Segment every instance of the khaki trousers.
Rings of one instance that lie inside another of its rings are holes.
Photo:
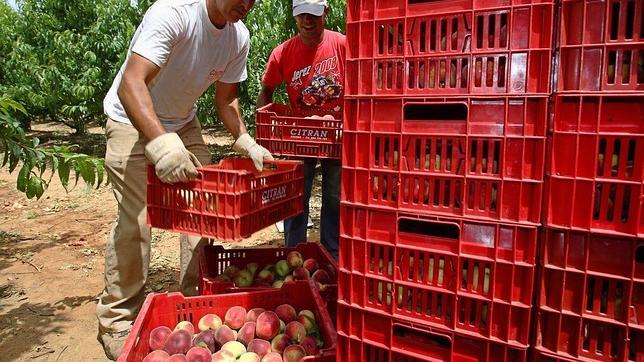
[[[106,125],[107,146],[105,160],[106,173],[111,183],[118,206],[117,218],[107,239],[104,276],[105,288],[99,298],[97,309],[97,316],[99,323],[99,333],[124,331],[130,327],[145,299],[144,288],[147,280],[150,258],[151,236],[150,229],[146,223],[146,191],[147,167],[150,163],[145,156],[144,149],[147,140],[133,126],[109,120]],[[198,237],[190,237],[182,235],[180,239],[180,266],[181,270],[180,283],[182,292],[187,295],[197,294],[198,272],[198,247],[207,241]],[[177,132],[184,144],[200,161],[204,165],[210,163],[211,155],[201,136],[201,128],[197,117]]]

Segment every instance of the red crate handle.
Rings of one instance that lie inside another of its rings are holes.
[[[408,132],[421,132],[426,133],[429,128],[435,134],[456,134],[461,135],[467,133],[467,123],[469,111],[467,103],[463,102],[452,102],[430,103],[410,102],[403,105],[403,131]]]
[[[398,232],[413,235],[424,239],[428,237],[435,238],[448,239],[456,241],[460,241],[461,229],[459,224],[455,222],[407,217],[398,217]]]
[[[406,354],[410,354],[422,358],[432,357],[444,360],[448,360],[451,355],[453,341],[451,336],[443,333],[437,332],[429,328],[424,328],[414,325],[406,325],[398,323],[392,323],[392,348],[403,350]]]

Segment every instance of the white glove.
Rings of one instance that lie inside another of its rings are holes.
[[[244,156],[249,157],[253,162],[257,170],[261,172],[263,169],[263,161],[266,160],[272,161],[274,159],[269,151],[260,145],[256,143],[254,139],[247,133],[241,134],[232,146],[233,150]]]
[[[195,178],[198,174],[196,167],[202,167],[196,156],[187,150],[180,138],[176,133],[165,133],[148,142],[145,148],[145,155],[155,166],[155,170],[157,175],[162,182],[171,184],[178,182],[186,182]]]

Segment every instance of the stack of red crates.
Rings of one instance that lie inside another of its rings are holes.
[[[347,5],[347,68],[343,141],[343,171],[338,293],[338,354],[345,361],[526,361],[528,353],[537,253],[537,244],[544,184],[546,138],[551,77],[552,42],[555,9],[552,1],[508,0],[472,1],[374,0],[348,0]]]
[[[644,115],[644,0],[562,0],[559,9],[556,42],[556,88],[552,98],[553,115],[548,143],[546,190],[544,201],[544,230],[541,236],[541,249],[534,349],[534,361],[644,361]]]

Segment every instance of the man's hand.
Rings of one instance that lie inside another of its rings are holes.
[[[257,170],[261,172],[263,169],[263,161],[267,160],[271,161],[273,158],[269,151],[260,145],[256,143],[254,139],[247,133],[242,133],[244,134],[240,135],[233,145],[232,148],[237,152],[244,156],[249,157],[253,162]]]
[[[187,150],[180,138],[176,133],[165,133],[148,142],[145,148],[145,155],[151,162],[155,164],[155,171],[160,180],[165,183],[187,182],[195,178],[198,174],[196,167],[202,167],[196,156]]]

